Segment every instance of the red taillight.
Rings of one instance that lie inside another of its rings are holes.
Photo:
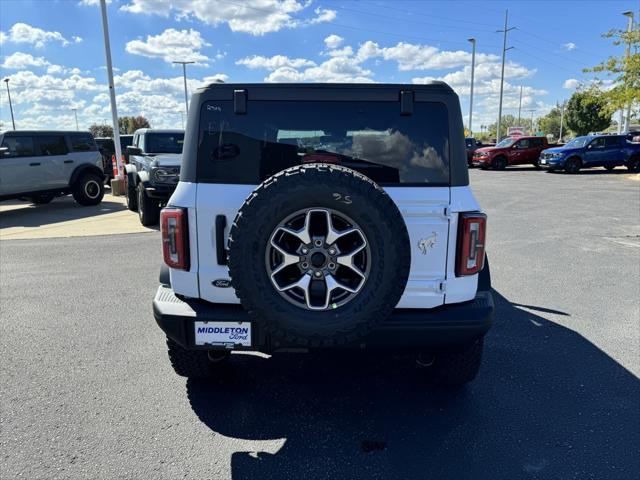
[[[189,239],[188,234],[187,209],[168,207],[161,210],[160,218],[164,261],[166,265],[172,268],[185,270],[189,270]]]
[[[463,276],[472,275],[478,273],[484,267],[485,249],[486,215],[478,212],[459,213],[459,224],[457,244],[456,276]]]

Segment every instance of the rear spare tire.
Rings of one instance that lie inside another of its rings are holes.
[[[290,168],[267,179],[250,195],[240,209],[230,230],[229,243],[229,267],[233,287],[243,306],[260,328],[271,336],[275,347],[291,344],[313,347],[346,344],[364,336],[392,312],[404,291],[410,268],[410,243],[405,223],[395,204],[380,187],[364,175],[344,167],[324,164],[310,164]]]

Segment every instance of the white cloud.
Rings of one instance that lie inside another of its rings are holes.
[[[317,8],[314,11],[317,16],[309,21],[310,24],[315,24],[333,21],[336,17],[338,13],[334,10]]]
[[[74,43],[80,43],[84,40],[81,37],[77,36],[72,36],[72,39]]]
[[[247,57],[236,61],[236,65],[243,65],[251,69],[260,69],[275,70],[284,67],[297,68],[317,65],[313,61],[301,58],[291,58],[281,55],[274,55],[276,56],[269,57],[259,56]]]
[[[563,44],[563,48],[568,51],[576,50],[577,46],[576,44],[572,42],[568,42],[568,43]]]
[[[5,60],[1,66],[7,69],[23,69],[29,67],[44,67],[51,64],[42,57],[34,57],[29,54],[21,52],[16,52],[6,57],[5,56]]]
[[[65,46],[69,45],[70,43],[67,39],[63,37],[61,33],[56,31],[47,31],[21,22],[13,25],[7,33],[2,32],[0,36],[2,43],[6,42],[31,44],[38,48],[42,48],[47,42],[58,42]]]
[[[340,49],[333,49],[326,52],[325,53],[326,55],[334,57],[340,57],[349,56],[353,55],[353,50],[351,46],[346,46]]]
[[[198,31],[192,29],[188,30],[177,30],[170,28],[157,35],[148,35],[146,41],[138,40],[133,40],[126,43],[126,51],[132,54],[153,58],[161,58],[166,62],[170,63],[174,61],[194,61],[204,66],[208,58],[200,50],[206,46],[211,46],[202,37]]]
[[[215,26],[226,23],[232,31],[247,33],[257,36],[287,28],[293,28],[315,23],[329,22],[335,18],[336,12],[332,10],[316,8],[314,17],[301,20],[292,15],[300,13],[310,5],[311,1],[285,0],[249,0],[230,2],[223,0],[131,0],[120,9],[133,13],[150,15],[154,14],[167,17],[173,12],[178,19],[195,18],[209,25]]]
[[[445,51],[433,46],[399,42],[396,46],[381,48],[376,42],[368,41],[360,46],[357,57],[364,61],[371,58],[380,57],[386,60],[396,61],[400,71],[439,69],[448,69],[470,64],[471,62],[471,53],[464,51]],[[488,61],[498,61],[497,55],[479,53],[475,56],[478,63]]]
[[[331,34],[324,39],[325,46],[330,49],[335,49],[339,47],[343,42],[344,38],[339,36],[335,34]]]
[[[265,82],[328,82],[343,83],[347,82],[364,83],[368,83],[373,82],[372,76],[372,72],[361,67],[356,59],[352,57],[334,57],[316,66],[307,68],[303,70],[299,70],[291,67],[282,67],[275,70],[265,78]]]
[[[567,89],[574,90],[579,86],[581,82],[578,80],[574,78],[570,78],[570,79],[565,80],[563,84],[563,88]]]

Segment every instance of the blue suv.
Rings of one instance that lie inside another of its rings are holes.
[[[640,143],[630,143],[624,135],[592,135],[578,137],[561,147],[550,148],[542,151],[539,160],[539,165],[551,171],[558,170],[563,170],[568,173],[577,173],[581,168],[602,167],[608,170],[612,170],[617,166],[625,166],[632,172],[640,172]]]

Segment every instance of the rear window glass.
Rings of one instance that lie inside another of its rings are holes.
[[[75,134],[70,136],[71,143],[73,151],[96,151],[96,146],[93,137],[89,134]]]
[[[620,145],[620,143],[621,137],[607,137],[605,140],[605,146],[616,146]]]
[[[40,153],[42,155],[50,156],[55,155],[63,155],[68,153],[68,149],[63,135],[48,135],[46,136],[38,136],[38,141]]]
[[[145,153],[181,153],[182,151],[184,140],[184,133],[154,133],[150,134],[148,132],[145,136]]]
[[[449,147],[448,114],[444,104],[433,102],[415,102],[413,115],[401,117],[399,102],[287,102],[253,101],[248,104],[247,115],[235,115],[232,101],[205,102],[201,114],[198,159],[198,181],[205,182],[256,184],[285,168],[306,163],[322,162],[339,164],[359,171],[381,184],[449,184]]]
[[[33,156],[35,155],[34,148],[34,142],[33,137],[23,136],[11,137],[13,136],[7,136],[3,139],[2,146],[8,148],[8,152],[10,157],[18,157]]]

